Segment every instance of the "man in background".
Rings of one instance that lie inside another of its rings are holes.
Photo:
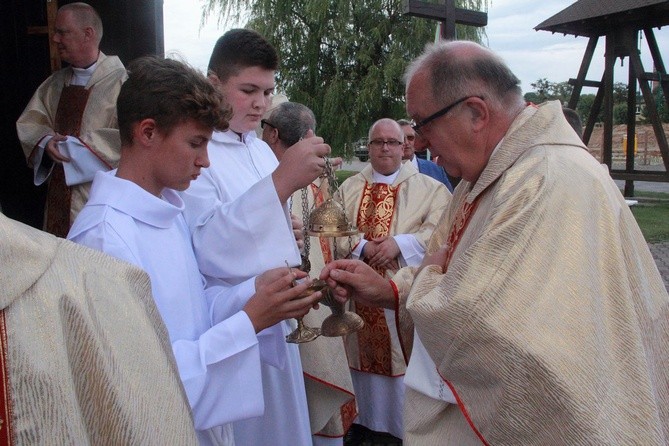
[[[435,163],[429,160],[418,158],[415,154],[415,145],[416,134],[411,125],[411,121],[405,119],[401,119],[397,121],[403,131],[405,137],[404,142],[403,153],[402,160],[413,164],[416,169],[421,173],[427,175],[444,184],[451,193],[453,188],[443,168]]]
[[[338,337],[320,337],[316,340],[299,344],[300,354],[305,380],[306,393],[314,445],[342,445],[344,436],[357,413],[353,389],[342,338]],[[286,151],[309,132],[316,133],[316,119],[312,111],[305,105],[293,102],[282,102],[271,111],[266,119],[262,120],[262,137],[280,161]],[[329,197],[329,185],[326,177],[320,176],[305,187],[295,192],[291,200],[291,212],[297,216],[303,227],[307,229],[309,213]],[[302,266],[308,274],[312,272],[318,274],[329,261],[333,260],[330,240],[311,237],[305,233]],[[321,305],[319,309],[313,309],[302,318],[306,326],[318,328],[331,313],[328,307]],[[334,161],[341,163],[340,158]]]
[[[102,22],[97,12],[89,4],[79,2],[67,4],[59,8],[56,18],[53,40],[57,46],[61,60],[71,65],[54,73],[40,85],[17,122],[17,131],[29,166],[35,170],[35,185],[41,184],[49,178],[45,215],[45,230],[58,236],[65,237],[72,223],[87,200],[91,182],[96,171],[110,169],[116,166],[119,158],[120,142],[118,134],[115,104],[121,85],[126,78],[126,71],[119,58],[100,53],[99,46],[103,33]]]
[[[391,278],[400,267],[420,264],[433,231],[452,196],[445,186],[427,175],[420,174],[411,162],[402,163],[404,134],[399,124],[391,119],[380,119],[372,125],[368,134],[370,162],[361,172],[345,180],[339,189],[349,221],[355,224],[364,237],[351,243],[344,238],[338,238],[338,250],[356,259],[362,259],[376,271],[375,276]],[[376,308],[355,302],[353,308],[364,320],[365,326],[360,330],[345,337],[346,349],[360,414],[356,423],[372,431],[389,433],[398,438],[403,438],[402,412],[404,399],[403,377],[409,357],[401,345],[400,334],[395,329],[395,315],[393,311]]]

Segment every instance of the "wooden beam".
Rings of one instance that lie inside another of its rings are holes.
[[[574,86],[568,105],[569,108],[576,110],[577,105],[583,86],[592,86],[585,84],[591,82],[585,79],[598,41],[598,37],[594,37],[590,39],[576,79],[570,79],[569,83]],[[599,83],[595,86],[599,88]]]
[[[669,145],[659,115],[656,102],[649,85],[647,81],[639,81],[639,87],[640,87],[648,115],[648,117],[653,127],[657,142],[664,162],[665,170],[669,172]],[[630,55],[630,65],[634,70],[635,74],[644,72],[642,62],[637,51],[633,51]]]
[[[626,143],[625,151],[626,155],[626,171],[632,173],[635,168],[636,125],[636,72],[631,62],[628,68],[627,122]],[[626,180],[624,188],[624,196],[629,197],[634,197],[634,182],[631,180]],[[638,50],[635,47],[633,51]],[[636,39],[634,44],[636,45]]]
[[[602,147],[603,153],[602,162],[612,169],[612,146],[613,124],[613,97],[614,67],[616,59],[614,48],[615,46],[615,35],[613,32],[606,35],[605,56],[605,66],[602,85],[604,93],[603,104],[603,111],[604,115],[603,124]]]
[[[584,131],[583,136],[583,140],[586,145],[589,143],[597,118],[602,107],[604,95],[604,88],[598,88],[595,98],[592,105]],[[604,76],[603,74],[601,83],[603,86],[604,82]]]
[[[55,32],[55,24],[58,7],[58,0],[47,0],[47,23],[49,46],[50,56],[50,60],[52,72],[59,70],[62,66],[57,46],[53,40],[53,36]]]
[[[633,172],[629,172],[617,170],[611,170],[610,174],[612,178],[617,180],[634,181],[663,182],[669,182],[669,173],[663,172],[656,172],[640,171],[636,170]]]
[[[447,12],[444,4],[429,3],[421,0],[406,0],[404,6],[404,14],[427,19],[433,19],[443,21],[448,20]],[[455,21],[459,24],[481,27],[488,25],[488,16],[485,12],[455,8]]]

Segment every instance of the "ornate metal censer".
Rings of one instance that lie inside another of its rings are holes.
[[[305,245],[301,269],[309,273],[310,265],[308,260],[310,247],[309,236],[321,238],[332,238],[334,260],[338,258],[336,237],[348,237],[349,251],[352,251],[352,236],[358,233],[358,229],[348,221],[343,203],[343,195],[334,193],[338,190],[337,180],[330,160],[326,158],[326,165],[324,175],[325,182],[328,188],[328,198],[319,206],[309,212],[307,206],[306,188],[302,192],[304,226],[306,230]],[[320,329],[305,326],[301,319],[298,319],[298,328],[286,337],[287,342],[296,343],[308,342],[315,339],[320,334],[327,337],[343,336],[363,328],[364,323],[361,317],[355,313],[345,310],[345,304],[337,301],[327,284],[322,280],[315,280],[307,292],[322,291],[323,297],[320,302],[330,308],[332,314],[323,321]]]

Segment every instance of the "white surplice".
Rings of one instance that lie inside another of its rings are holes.
[[[245,312],[240,311],[224,320],[211,318],[204,293],[204,284],[195,260],[187,227],[182,215],[183,201],[174,190],[164,189],[162,199],[149,193],[134,183],[115,176],[115,171],[96,174],[89,201],[76,220],[68,236],[71,240],[105,252],[139,266],[147,272],[151,278],[154,299],[167,327],[181,378],[193,413],[200,444],[234,444],[229,423],[235,420],[262,414],[263,406],[258,340],[251,322]]]
[[[244,284],[248,289],[247,297],[235,292],[235,298],[224,296],[210,301],[215,312],[231,305],[226,311],[234,311],[254,290],[251,278],[269,269],[287,265],[286,261],[292,266],[300,265],[300,254],[295,242],[287,204],[279,201],[271,176],[278,165],[277,159],[267,144],[251,132],[241,135],[228,131],[214,133],[208,147],[211,166],[203,170],[200,176],[182,196],[186,204],[185,214],[191,230],[195,252],[201,272],[206,276],[209,284]],[[285,336],[293,330],[290,324],[284,321],[260,333],[265,412],[263,416],[234,422],[235,441],[241,445],[308,445],[312,443],[302,367],[297,345],[285,343]],[[265,350],[271,350],[273,360],[269,360]]]

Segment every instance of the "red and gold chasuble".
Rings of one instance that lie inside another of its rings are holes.
[[[363,328],[357,332],[357,336],[360,366],[359,370],[365,372],[388,376],[394,376],[392,370],[392,349],[391,340],[383,308],[365,306],[356,302],[355,307],[356,312],[363,318],[365,324]],[[363,189],[357,221],[357,226],[367,240],[390,235],[390,228],[392,223],[399,186],[394,187],[387,184],[377,183],[371,184],[367,183]],[[386,269],[375,269],[379,274],[384,275]]]
[[[59,237],[67,237],[70,227],[71,188],[65,184],[65,176],[62,164],[58,162],[54,167],[48,186],[45,225],[45,230]],[[70,85],[63,88],[59,101],[56,114],[54,130],[61,135],[79,136],[84,112],[91,90],[81,86]]]

